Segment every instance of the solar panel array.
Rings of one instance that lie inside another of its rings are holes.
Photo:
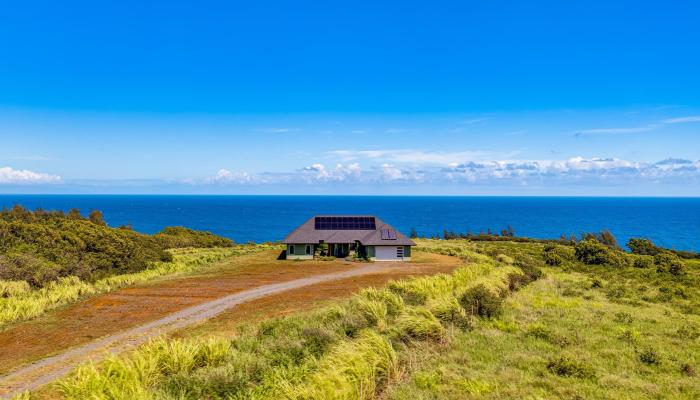
[[[397,238],[396,231],[389,229],[381,229],[380,234],[381,232],[381,239],[384,240],[396,240]]]
[[[376,230],[375,217],[315,217],[315,230]]]

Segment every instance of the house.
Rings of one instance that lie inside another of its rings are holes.
[[[282,243],[287,244],[286,255],[287,259],[312,259],[315,254],[343,257],[354,255],[378,261],[410,261],[411,255],[411,248],[415,243],[392,227],[374,216],[340,216],[314,216],[286,236]]]

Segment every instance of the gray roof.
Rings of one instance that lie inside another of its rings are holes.
[[[289,244],[301,244],[318,243],[322,241],[326,243],[353,243],[358,240],[362,245],[401,245],[414,246],[417,244],[378,218],[371,216],[347,215],[318,215],[311,218],[297,228],[285,237],[282,243]],[[315,219],[318,217],[373,217],[375,220],[375,225],[376,229],[372,230],[315,230]],[[396,239],[382,239],[381,230],[392,230],[396,232]]]

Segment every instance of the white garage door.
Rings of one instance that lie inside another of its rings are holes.
[[[402,260],[403,256],[403,246],[375,246],[375,260],[389,260],[398,261]]]

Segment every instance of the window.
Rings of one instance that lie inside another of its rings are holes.
[[[289,255],[293,255],[294,253],[294,245],[289,245],[288,248],[288,253]]]
[[[306,245],[306,254],[309,255],[311,254],[311,245]]]
[[[398,258],[403,258],[404,255],[404,251],[403,246],[400,246],[396,248],[397,259]]]

